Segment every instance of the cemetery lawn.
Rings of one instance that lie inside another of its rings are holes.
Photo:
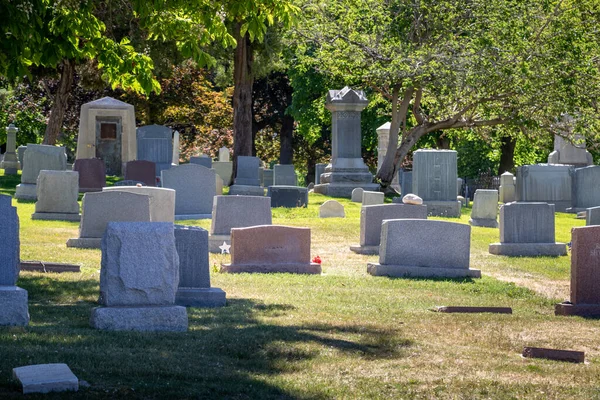
[[[489,255],[487,245],[498,240],[498,229],[472,228],[471,268],[482,269],[483,279],[466,280],[394,279],[367,275],[366,263],[378,257],[353,254],[348,247],[358,242],[360,204],[341,199],[346,208],[346,219],[318,219],[318,206],[329,198],[311,193],[307,209],[273,209],[273,223],[312,228],[312,255],[322,258],[323,276],[224,274],[217,272],[220,263],[229,261],[229,255],[210,255],[212,285],[227,291],[227,306],[220,309],[188,309],[189,329],[187,333],[135,333],[95,331],[89,327],[90,310],[95,307],[99,289],[100,251],[65,248],[66,239],[78,236],[78,223],[30,220],[35,203],[15,201],[21,221],[21,259],[81,264],[82,273],[50,274],[22,272],[18,284],[29,292],[30,325],[25,328],[0,328],[0,398],[21,398],[17,383],[10,377],[12,368],[29,364],[67,363],[76,375],[90,385],[73,394],[29,395],[28,399],[96,398],[161,399],[165,398],[306,399],[349,398],[521,398],[533,399],[600,398],[600,321],[573,317],[554,317],[553,304],[568,297],[569,256],[554,258],[510,258]],[[586,365],[521,358],[524,345],[586,351]],[[429,311],[439,305],[512,306],[513,315],[477,314],[442,314]],[[572,215],[556,214],[557,241],[569,242],[571,227],[585,224]],[[464,209],[462,217],[454,222],[467,223],[470,209]],[[182,221],[208,228],[211,221]],[[9,184],[0,183],[0,192],[12,194]]]

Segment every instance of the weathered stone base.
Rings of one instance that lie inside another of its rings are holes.
[[[226,292],[219,288],[210,287],[212,288],[177,288],[175,304],[187,307],[221,307],[226,305]]]
[[[70,221],[74,221],[79,222],[82,214],[68,213],[45,213],[36,212],[30,217],[34,220],[51,220]]]
[[[16,175],[18,173],[18,169],[16,168],[3,168],[4,170],[4,175]]]
[[[489,253],[494,255],[517,256],[526,256],[530,257],[541,256],[562,256],[567,254],[566,243],[493,243],[489,245]]]
[[[227,264],[223,264],[221,268],[221,272],[232,273],[284,273],[307,274],[321,274],[321,265],[316,263],[309,263],[307,264],[245,264],[239,265]]]
[[[22,385],[23,394],[36,393],[62,392],[65,391],[78,391],[79,387],[79,381],[66,364],[58,363],[48,364],[30,365],[13,369],[13,378],[19,381]]]
[[[37,184],[30,184],[22,183],[16,186],[15,197],[16,199],[27,200],[37,200]]]
[[[349,247],[351,251],[358,254],[369,255],[375,255],[379,254],[379,246],[368,246],[354,245]]]
[[[0,286],[0,326],[27,326],[29,321],[28,304],[28,294],[26,290],[16,286]]]
[[[469,219],[469,224],[473,226],[485,227],[496,228],[498,227],[498,223],[496,219],[486,219],[480,218],[472,219],[473,218]]]
[[[101,245],[101,238],[72,238],[67,240],[66,246],[74,248],[95,249],[100,249]]]
[[[596,317],[600,317],[600,304],[573,304],[569,302],[563,302],[555,305],[555,315],[568,316]]]
[[[315,185],[313,191],[317,193],[333,197],[351,198],[352,192],[355,188],[361,188],[366,191],[379,191],[379,185],[374,183],[322,183],[324,184]]]
[[[120,331],[127,331],[156,332],[160,331],[183,332],[187,331],[188,327],[188,319],[186,307],[176,306],[135,306],[133,307],[99,307],[92,309],[90,324],[93,328],[101,330]]]
[[[437,277],[446,278],[465,278],[469,277],[474,278],[481,278],[481,270],[458,268],[443,268],[421,267],[398,265],[385,265],[377,263],[367,263],[367,271],[370,275],[377,276],[404,277],[414,277],[433,278]]]
[[[182,214],[180,215],[175,215],[174,219],[177,220],[193,220],[206,219],[210,219],[212,218],[212,214]]]
[[[229,235],[209,235],[209,252],[214,253],[221,253],[221,249],[218,247],[223,245],[223,242],[226,242],[227,244],[231,244],[231,236]]]
[[[427,206],[427,212],[428,216],[435,216],[444,217],[459,218],[461,215],[461,202],[457,200],[455,201],[426,201],[422,202]]]
[[[230,187],[229,191],[229,195],[240,195],[261,196],[265,196],[265,190],[263,187],[259,186],[241,185],[235,184]]]

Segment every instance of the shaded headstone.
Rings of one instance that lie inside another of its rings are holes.
[[[124,179],[127,180],[138,181],[142,182],[147,186],[156,186],[156,165],[154,162],[145,160],[134,160],[126,163],[125,170],[125,175]]]
[[[190,163],[200,165],[207,168],[212,168],[212,159],[205,155],[201,155],[203,156],[196,156],[190,157]]]
[[[72,171],[54,171],[42,170],[38,176],[37,183],[37,201],[35,205],[35,213],[31,215],[32,219],[50,220],[80,221],[78,197],[79,192],[78,187],[79,179],[78,172]]]
[[[234,184],[230,188],[229,195],[245,195],[264,196],[264,189],[260,185],[260,180],[259,171],[260,161],[257,157],[241,156],[237,156],[237,172]]]
[[[24,166],[24,154],[27,148],[27,146],[25,145],[20,145],[17,149],[18,160],[20,165],[20,169],[22,170]]]
[[[24,155],[25,166],[22,171],[21,180],[21,184],[17,185],[15,194],[15,198],[26,200],[37,200],[37,178],[41,170],[66,170],[66,155],[64,147],[59,147],[46,145],[28,144],[27,149]]]
[[[230,245],[231,237],[231,229],[260,225],[270,225],[272,221],[271,205],[270,198],[258,196],[215,196],[212,211],[212,220],[209,241],[209,251],[213,253],[221,253],[219,247],[225,242]]]
[[[149,197],[150,217],[150,222],[174,222],[175,212],[175,201],[176,195],[175,190],[167,188],[161,188],[146,186],[136,187],[138,186],[115,186],[111,187],[106,187],[102,190],[105,192],[112,192],[117,191],[145,195]]]
[[[363,188],[354,188],[351,194],[351,201],[354,202],[362,203],[363,194],[364,190]]]
[[[297,177],[295,171],[294,165],[282,165],[278,164],[273,167],[274,180],[273,184],[278,186],[282,185],[289,186],[297,186]]]
[[[20,254],[19,229],[19,221],[16,208],[11,205],[12,197],[0,194],[0,326],[25,326],[29,323],[28,302],[28,295],[27,291],[17,286],[15,286],[19,276]]]
[[[472,226],[491,227],[495,228],[498,226],[496,218],[498,206],[498,191],[496,190],[477,189],[475,193],[471,215],[469,222]]]
[[[572,207],[566,211],[573,212],[578,212],[593,207],[600,206],[600,166],[590,166],[576,169],[575,168],[572,179]]]
[[[442,150],[420,149],[414,152],[413,161],[412,192],[422,198],[425,205],[427,205],[429,215],[451,217],[460,217],[460,203],[457,199],[457,152],[453,150]]]
[[[556,211],[563,212],[571,206],[572,198],[572,176],[574,172],[574,167],[566,165],[555,165],[540,164],[534,165],[521,166],[517,168],[516,181],[516,195],[515,197],[517,202],[543,202],[554,204]]]
[[[42,364],[19,367],[13,369],[13,378],[21,382],[23,394],[36,393],[62,392],[65,391],[78,391],[79,387],[79,381],[66,364],[58,363],[51,364]]]
[[[350,246],[350,250],[359,254],[379,254],[379,249],[381,234],[381,228],[383,220],[400,219],[427,219],[427,206],[423,205],[391,204],[363,206],[361,209],[360,222],[360,245]]]
[[[215,171],[222,179],[225,186],[229,186],[232,176],[233,166],[233,162],[222,162],[218,161],[212,163],[212,167]]]
[[[499,199],[501,203],[507,203],[515,201],[515,191],[516,191],[514,175],[509,172],[505,172],[501,175],[500,180],[499,195]]]
[[[339,202],[335,200],[328,200],[322,204],[319,208],[319,218],[345,218],[345,213],[344,206]]]
[[[4,169],[4,175],[15,175],[20,168],[20,167],[16,151],[16,134],[19,130],[13,124],[9,124],[6,128],[7,139],[6,140],[6,150],[3,156],[2,161],[0,164],[0,168]]]
[[[213,199],[216,194],[216,182],[215,171],[199,165],[193,164],[183,164],[161,172],[161,177],[162,187],[169,188],[176,190],[175,205],[175,219],[202,219],[211,218]]]
[[[314,184],[316,185],[320,184],[320,180],[321,174],[325,173],[325,170],[328,164],[318,163],[315,166],[315,180]]]
[[[490,254],[513,256],[555,256],[566,255],[566,244],[555,242],[555,230],[554,205],[545,203],[524,203],[514,202],[505,204],[500,209],[500,243],[489,244],[489,250]]]
[[[561,315],[600,316],[600,226],[587,226],[585,227],[576,227],[572,229],[571,268],[571,278],[570,301],[555,305],[555,315]]]
[[[175,225],[175,242],[177,251],[179,258],[179,283],[176,295],[175,303],[182,306],[205,307],[220,307],[225,305],[226,301],[226,293],[222,290],[218,288],[211,288],[210,281],[208,243],[208,231],[198,227]]]
[[[413,172],[411,171],[403,171],[402,169],[401,174],[401,192],[402,196],[403,196],[409,193],[412,193],[412,178]]]
[[[283,207],[288,208],[303,207],[307,207],[308,203],[308,189],[303,187],[278,185],[269,187],[267,197],[270,197],[271,201],[271,207]]]
[[[67,247],[88,248],[100,248],[101,243],[101,239],[109,222],[120,222],[124,221],[133,222],[147,222],[151,221],[150,207],[150,197],[147,195],[114,190],[113,191],[91,192],[85,194],[82,201],[82,212],[80,226],[79,230],[80,234],[80,238],[72,238],[67,241]]]
[[[469,268],[470,254],[470,237],[471,227],[463,224],[436,220],[399,219],[397,220],[383,220],[379,256],[379,263],[368,263],[367,270],[369,274],[378,276],[409,277],[433,277],[456,278],[470,277],[477,278],[481,277],[481,271]]]
[[[221,271],[231,273],[247,272],[252,273],[265,273],[278,272],[308,274],[321,274],[321,265],[310,261],[310,228],[305,228],[269,225],[244,228],[232,228],[231,233],[231,263],[222,265]]]
[[[343,197],[350,198],[353,188],[360,187],[366,190],[378,190],[378,185],[373,183],[373,177],[361,156],[361,111],[367,106],[368,101],[363,92],[344,87],[340,90],[330,90],[327,95],[326,102],[326,108],[332,112],[332,147],[331,162],[320,177],[320,183],[314,187],[314,192],[335,197]]]
[[[186,331],[188,324],[186,307],[174,306],[175,297],[179,279],[179,259],[175,244],[174,227],[172,223],[160,222],[109,222],[102,240],[102,257],[100,277],[100,294],[99,303],[104,306],[92,309],[90,323],[93,328],[103,330],[162,331]]]
[[[586,211],[586,226],[599,225],[600,225],[600,206],[596,207],[588,208]]]
[[[88,192],[94,192],[101,191],[104,186],[106,186],[106,174],[104,162],[101,159],[95,158],[89,159],[76,159],[73,168],[73,170],[79,173],[79,192],[85,193]]]
[[[171,168],[173,159],[173,132],[171,128],[160,125],[150,125],[137,128],[136,134],[137,140],[137,160],[145,160],[155,162],[155,175],[160,176],[163,170]]]
[[[274,170],[270,169],[264,169],[263,172],[263,185],[266,189],[270,186],[274,185]]]
[[[362,197],[362,201],[361,201],[363,206],[372,205],[383,204],[384,202],[384,195],[382,192],[368,191],[363,191]]]

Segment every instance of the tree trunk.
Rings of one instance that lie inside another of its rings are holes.
[[[512,136],[503,136],[501,139],[501,146],[500,150],[501,152],[499,168],[498,173],[500,175],[505,172],[512,172],[514,169],[514,154],[516,143],[516,138]]]
[[[280,133],[280,157],[279,164],[293,164],[293,136],[294,120],[292,116],[286,114],[283,116],[282,123]]]
[[[50,145],[55,145],[59,136],[63,123],[64,117],[72,87],[74,71],[74,65],[70,60],[64,59],[62,63],[62,68],[61,75],[57,92],[55,95],[53,104],[44,137],[43,144]]]
[[[237,174],[237,156],[252,156],[253,139],[252,130],[252,96],[253,76],[252,72],[253,60],[253,50],[247,33],[242,37],[240,34],[241,23],[236,23],[234,27],[234,37],[238,43],[234,54],[234,83],[233,106],[234,154],[233,167],[234,171],[233,176]]]

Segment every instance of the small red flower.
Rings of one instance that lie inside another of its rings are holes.
[[[315,256],[312,260],[313,263],[321,264],[322,262],[321,258],[317,255],[318,256]]]

